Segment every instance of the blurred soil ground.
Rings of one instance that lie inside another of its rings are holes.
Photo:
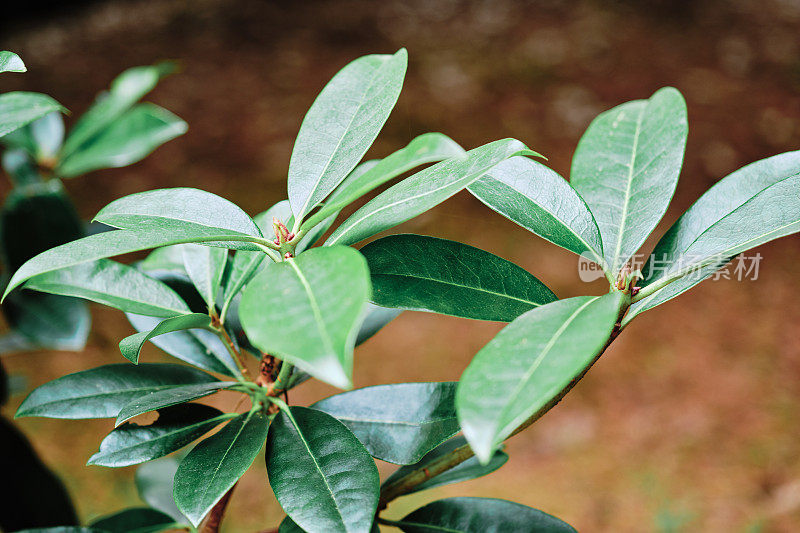
[[[674,203],[656,232],[658,237],[705,189],[743,164],[800,146],[800,2],[793,0],[568,2],[356,1],[307,2],[116,0],[58,12],[44,19],[4,25],[0,48],[18,51],[30,68],[26,75],[2,77],[2,88],[46,91],[79,115],[123,68],[164,59],[178,59],[183,71],[167,79],[149,98],[188,120],[190,132],[131,168],[99,172],[66,183],[85,219],[120,195],[161,187],[193,186],[223,195],[254,214],[285,197],[285,178],[291,147],[304,113],[326,81],[347,62],[362,54],[409,48],[409,70],[402,98],[370,155],[384,156],[425,131],[444,131],[466,147],[513,135],[547,156],[553,169],[567,177],[572,152],[582,131],[597,113],[627,100],[646,97],[665,84],[681,89],[689,105],[690,132],[684,168]],[[800,529],[800,239],[796,236],[763,246],[759,281],[711,281],[637,319],[575,390],[531,430],[509,441],[510,463],[488,478],[402,498],[390,507],[396,517],[436,497],[466,495],[506,498],[549,511],[586,532],[792,532]],[[406,313],[357,352],[356,385],[458,378],[471,357],[501,326],[418,313]],[[578,280],[576,258],[495,215],[464,193],[405,225],[400,230],[462,240],[515,261],[542,279],[561,297],[603,292],[602,281],[589,286]],[[113,422],[24,419],[17,421],[44,458],[65,481],[85,519],[139,503],[132,482],[133,470],[83,466]],[[5,358],[7,369],[35,386],[69,372],[120,360],[116,342],[131,331],[121,313],[95,307],[93,333],[85,353],[34,353]],[[283,515],[268,489],[261,460],[237,488],[224,530],[243,533],[277,525]],[[293,403],[308,403],[334,391],[313,383],[291,394]],[[17,394],[5,414],[10,415],[23,396]],[[152,346],[144,360],[161,360]]]

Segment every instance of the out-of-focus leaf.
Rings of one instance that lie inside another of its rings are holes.
[[[541,511],[520,504],[498,499],[467,497],[459,497],[438,500],[414,511],[401,520],[392,524],[406,533],[434,533],[438,532],[459,533],[503,533],[507,532],[522,533],[577,533],[574,528],[557,518]]]
[[[139,99],[152,90],[160,79],[174,70],[174,65],[166,61],[155,65],[134,67],[123,72],[113,80],[108,91],[100,94],[92,106],[80,118],[72,128],[68,137],[64,144],[62,154],[65,158],[78,148],[101,132],[135,104]]]
[[[403,234],[388,236],[371,242],[361,249],[368,263],[373,289],[372,301],[378,305],[386,307],[436,312],[466,318],[508,322],[530,309],[557,300],[556,296],[539,280],[517,265],[483,250],[454,241],[418,235]]]
[[[413,464],[437,446],[457,433],[460,429],[455,410],[454,399],[456,387],[456,382],[391,384],[368,387],[335,395],[315,403],[312,407],[330,414],[346,425],[362,443],[373,457],[395,464]]]
[[[142,464],[136,470],[134,479],[138,493],[141,499],[151,507],[167,514],[180,523],[188,523],[188,519],[180,512],[174,502],[173,495],[173,486],[174,476],[178,466],[178,460],[174,457],[165,457]]]
[[[70,419],[115,417],[126,404],[144,394],[183,385],[218,382],[215,378],[206,373],[190,367],[171,364],[143,364],[135,366],[126,363],[104,366],[67,375],[40,386],[29,394],[17,410],[16,417],[35,416]]]
[[[119,168],[138,162],[161,145],[185,133],[189,127],[184,121],[167,110],[152,104],[139,104],[132,108],[85,144],[62,158],[54,171],[58,176],[68,178],[105,168]]]
[[[162,457],[179,449],[203,435],[222,422],[237,415],[230,413],[226,414],[206,405],[189,403],[166,408],[159,410],[157,420],[151,424],[143,426],[135,423],[127,423],[118,427],[108,434],[100,445],[99,451],[90,458],[87,464],[111,467],[122,467],[136,464]]]
[[[251,411],[232,420],[220,431],[197,445],[181,462],[175,475],[174,488],[174,498],[178,507],[195,527],[208,512],[238,480],[250,466],[261,449],[267,436],[269,422],[266,416],[259,411]]]
[[[59,525],[77,525],[77,518],[68,494],[60,480],[43,464],[26,438],[13,424],[0,417],[0,440],[3,452],[0,456],[0,471],[2,471],[3,481],[8,487],[0,501],[0,529],[11,532],[26,528],[40,528]]]
[[[111,533],[155,533],[175,529],[183,525],[175,522],[172,517],[160,511],[149,508],[130,508],[99,519],[92,522],[90,526],[100,531]]]
[[[270,484],[279,503],[293,521],[309,533],[367,532],[372,525],[378,501],[378,473],[374,462],[358,439],[340,422],[322,411],[301,407],[291,407],[290,412],[282,411],[273,421],[267,442],[266,461]]]
[[[349,388],[351,384],[353,346],[363,317],[370,290],[366,260],[352,248],[339,246],[313,249],[284,262],[268,264],[244,289],[238,315],[250,341],[258,348],[293,364],[317,378],[340,388]],[[293,302],[287,314],[286,301]],[[275,334],[275,327],[280,327],[280,334]]]
[[[374,198],[343,222],[326,241],[326,245],[340,244],[345,245],[353,244],[415,217],[444,201],[463,189],[492,169],[497,164],[516,155],[539,155],[529,150],[523,143],[513,139],[502,139],[471,150],[462,156],[454,157],[431,166],[405,179],[391,187]]]
[[[15,53],[8,51],[0,51],[0,73],[7,72],[15,72],[19,73],[28,71],[20,57]]]
[[[85,303],[73,298],[59,296],[24,290],[9,296],[3,304],[2,310],[10,327],[30,342],[30,348],[72,351],[79,351],[83,349],[88,338],[91,324],[91,316]]]
[[[402,309],[393,309],[381,307],[371,303],[368,303],[365,318],[360,328],[357,336],[355,345],[358,346],[373,336],[395,318],[402,313]]]
[[[18,91],[0,94],[0,138],[52,112],[67,112],[62,106],[52,98],[44,94]]]
[[[518,317],[477,353],[459,381],[456,396],[458,417],[465,436],[481,462],[487,463],[503,441],[521,424],[555,397],[590,365],[606,344],[618,316],[621,296],[617,291],[601,297],[576,297],[551,303],[534,309]]]
[[[301,219],[335,189],[362,158],[379,133],[395,104],[401,90],[407,64],[407,53],[405,49],[401,49],[393,55],[368,55],[357,59],[346,66],[336,74],[320,93],[305,116],[293,148],[288,174],[288,195],[295,217]]]

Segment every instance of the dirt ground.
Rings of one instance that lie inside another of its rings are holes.
[[[116,0],[12,25],[0,37],[0,48],[18,51],[30,68],[28,75],[3,77],[0,88],[47,91],[77,114],[123,68],[163,59],[178,59],[183,71],[165,80],[150,98],[188,121],[190,132],[133,167],[96,173],[66,183],[85,219],[120,195],[161,187],[194,186],[221,194],[254,214],[286,196],[285,176],[292,145],[303,114],[326,81],[342,66],[359,55],[407,47],[411,58],[403,95],[371,155],[384,156],[424,131],[443,131],[468,148],[511,135],[547,156],[551,167],[566,177],[577,140],[594,115],[625,100],[646,97],[665,84],[680,88],[688,102],[690,131],[684,168],[676,197],[656,236],[714,182],[745,163],[800,147],[800,3],[796,0],[566,2],[354,1],[307,2]],[[762,247],[758,281],[711,281],[637,319],[565,401],[532,428],[509,442],[510,463],[485,479],[412,495],[392,504],[389,515],[398,517],[423,503],[443,496],[474,495],[511,499],[553,513],[585,532],[792,532],[800,527],[800,238],[794,236]],[[501,326],[418,313],[406,313],[357,352],[355,386],[392,382],[458,379],[471,357]],[[576,258],[496,216],[464,193],[403,226],[400,230],[462,240],[517,262],[548,284],[561,297],[603,292],[603,283],[588,285],[578,279]],[[66,482],[85,520],[139,503],[132,483],[133,470],[83,466],[113,423],[23,419],[18,422],[44,458]],[[121,360],[115,344],[131,331],[121,313],[95,308],[93,333],[85,353],[31,353],[4,358],[7,369],[33,387],[65,373]],[[277,525],[284,515],[269,492],[262,460],[257,462],[238,487],[225,524],[226,532],[253,531]],[[292,403],[306,403],[334,392],[319,384],[306,384],[292,395]],[[18,394],[6,409],[9,416],[24,396]],[[155,361],[161,356],[151,347],[144,359]]]

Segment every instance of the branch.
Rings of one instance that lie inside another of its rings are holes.
[[[214,506],[205,518],[200,529],[200,533],[218,533],[223,516],[236,485],[235,483]]]

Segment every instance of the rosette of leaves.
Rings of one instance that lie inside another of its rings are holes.
[[[676,89],[662,89],[647,100],[628,102],[597,117],[577,146],[570,183],[528,156],[536,155],[515,139],[503,139],[466,151],[441,134],[425,134],[383,160],[360,162],[396,102],[407,64],[404,49],[393,55],[363,56],[347,66],[323,89],[303,121],[289,165],[288,199],[252,218],[229,201],[196,189],[157,190],[121,198],[100,211],[95,220],[119,229],[51,249],[26,262],[13,276],[6,293],[19,287],[94,300],[128,312],[138,332],[119,344],[128,361],[62,377],[35,390],[21,405],[17,415],[71,418],[116,417],[117,427],[103,441],[90,463],[123,467],[164,456],[221,427],[190,450],[175,469],[172,492],[178,510],[192,524],[217,524],[233,487],[264,447],[269,483],[287,515],[279,531],[367,532],[384,523],[408,531],[575,531],[566,523],[541,511],[510,502],[484,498],[451,498],[435,501],[397,520],[382,513],[396,497],[489,474],[507,461],[502,442],[539,419],[574,386],[635,315],[691,287],[688,264],[710,271],[747,249],[800,228],[798,153],[785,154],[752,165],[722,180],[678,221],[657,246],[670,258],[660,274],[643,277],[629,262],[663,216],[678,181],[688,126],[684,101]],[[289,405],[286,392],[310,376],[346,390],[352,386],[353,348],[405,309],[509,323],[474,358],[458,382],[388,384],[342,392],[307,407]],[[541,237],[599,264],[610,285],[607,294],[558,299],[543,283],[522,268],[492,254],[461,243],[420,235],[388,235],[355,250],[352,246],[420,214],[466,188],[488,207]],[[192,401],[223,392],[250,398],[247,410],[225,413]],[[337,215],[349,203],[419,165],[432,163],[379,193],[336,226]],[[139,363],[140,348],[148,339],[188,365]],[[108,257],[151,248],[157,249],[136,268],[114,262]],[[374,458],[401,466],[380,484]],[[158,419],[150,425],[138,425],[135,416],[158,410]]]

